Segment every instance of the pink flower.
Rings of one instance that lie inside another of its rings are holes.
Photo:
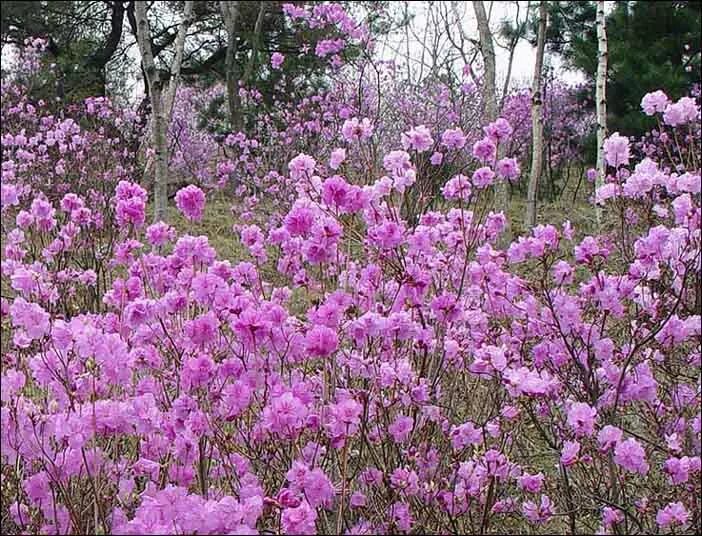
[[[658,90],[654,92],[648,93],[642,97],[641,106],[646,115],[651,116],[655,114],[664,112],[669,102],[667,95],[662,90]]]
[[[217,334],[219,323],[214,312],[211,311],[206,314],[196,318],[186,323],[184,331],[190,340],[194,345],[202,345],[207,343],[213,341]]]
[[[522,506],[522,513],[532,524],[541,524],[547,522],[552,517],[553,513],[551,501],[547,495],[542,495],[539,506],[532,501],[525,501]]]
[[[316,45],[315,50],[315,54],[320,57],[325,57],[329,55],[335,54],[341,51],[345,47],[345,43],[343,39],[325,39],[319,41]]]
[[[667,105],[663,115],[664,122],[668,125],[675,127],[690,122],[699,121],[699,109],[696,104],[694,99],[687,97],[683,97],[676,102],[677,103]]]
[[[346,150],[342,148],[337,148],[332,151],[329,162],[329,167],[332,169],[337,170],[340,166],[346,159]]]
[[[369,119],[364,117],[360,122],[356,116],[351,119],[347,119],[342,126],[342,134],[347,142],[360,141],[368,139],[372,135],[373,129]]]
[[[314,326],[307,334],[306,339],[306,348],[309,353],[316,357],[325,357],[331,355],[338,347],[339,341],[336,332],[326,326]]]
[[[395,502],[390,508],[389,514],[392,521],[401,531],[408,531],[411,529],[413,521],[410,509],[407,504],[400,502]]]
[[[349,194],[351,190],[350,186],[340,175],[334,175],[334,176],[327,178],[322,185],[322,199],[328,207],[337,208],[344,208],[346,204],[346,198]]]
[[[605,527],[610,528],[614,525],[621,523],[624,519],[624,513],[620,510],[609,507],[605,507],[602,514],[603,524]]]
[[[391,434],[396,443],[400,443],[404,442],[408,439],[414,425],[413,418],[399,414],[388,428],[389,433]]]
[[[159,247],[175,239],[176,234],[176,230],[172,227],[162,222],[158,222],[149,226],[146,230],[146,235],[149,242],[152,246]]]
[[[50,316],[41,306],[35,303],[29,303],[21,297],[17,297],[10,308],[10,312],[14,326],[21,327],[25,330],[27,336],[31,339],[38,339],[49,333],[50,325]]]
[[[434,142],[428,129],[424,125],[420,125],[402,134],[401,139],[404,150],[414,150],[420,153],[424,152],[430,149]]]
[[[401,244],[403,240],[404,228],[394,221],[384,221],[384,222],[370,229],[368,235],[372,242],[379,247],[383,249],[391,249]]]
[[[629,148],[629,142],[628,137],[620,136],[618,132],[615,132],[605,140],[603,147],[605,155],[605,158],[609,166],[616,167],[629,164],[629,159],[630,155]]]
[[[284,220],[285,229],[293,236],[304,236],[310,231],[314,222],[315,216],[314,212],[309,207],[301,206],[297,206],[290,210]]]
[[[543,473],[540,472],[534,475],[525,473],[517,479],[520,488],[525,491],[531,493],[536,493],[540,492],[544,481],[545,477]]]
[[[194,185],[190,185],[181,189],[177,192],[175,197],[176,205],[182,214],[190,221],[199,221],[202,217],[205,204],[205,194],[201,189]]]
[[[507,120],[503,118],[499,118],[482,129],[488,137],[498,143],[504,141],[512,135],[513,129]]]
[[[681,502],[676,502],[674,503],[670,503],[665,507],[658,511],[656,517],[656,522],[660,527],[665,528],[674,525],[684,525],[689,520],[689,513]]]
[[[672,483],[677,485],[688,481],[692,466],[691,459],[686,456],[679,458],[671,457],[664,463],[664,470],[669,476]]]
[[[144,224],[147,195],[145,190],[137,184],[126,181],[120,181],[116,188],[116,195],[117,199],[116,214],[118,224],[121,226],[130,224],[136,227],[140,227]]]
[[[486,187],[492,184],[495,178],[495,174],[491,168],[487,166],[476,169],[473,173],[472,178],[472,182],[475,187],[481,189]]]
[[[333,486],[324,472],[321,469],[317,468],[309,471],[305,474],[303,484],[305,496],[313,508],[320,506],[331,507],[335,495],[335,491]]]
[[[459,199],[465,201],[469,201],[471,194],[471,184],[469,179],[464,175],[460,174],[453,177],[446,183],[442,189],[442,193],[446,199]]]
[[[390,479],[391,486],[400,492],[409,496],[416,495],[419,491],[419,481],[417,473],[415,471],[404,468],[396,468],[392,473]]]
[[[508,180],[513,181],[518,178],[521,172],[520,166],[515,158],[502,158],[497,162],[496,167],[497,174],[501,177]]]
[[[294,508],[287,508],[283,510],[281,517],[281,525],[284,533],[291,535],[311,535],[316,534],[316,528],[315,523],[317,516],[316,511],[307,502],[303,500],[300,505]]]
[[[280,69],[280,68],[284,61],[285,57],[284,55],[278,52],[274,52],[271,56],[271,64],[272,68],[277,70]]]
[[[594,427],[597,416],[597,411],[585,403],[574,403],[568,412],[567,420],[568,424],[578,437],[585,436],[591,436],[594,432]]]
[[[450,149],[460,149],[464,147],[466,143],[466,137],[463,132],[459,127],[454,129],[448,129],[442,134],[441,139],[441,144]]]
[[[397,151],[391,151],[384,156],[383,161],[383,168],[390,173],[399,174],[411,169],[412,165],[410,159],[410,155],[405,151],[395,150]]]
[[[450,433],[451,443],[455,450],[460,450],[464,448],[468,445],[478,445],[482,443],[483,439],[481,430],[475,427],[473,423],[469,421],[459,426],[453,426]]]
[[[316,161],[311,157],[301,153],[295,157],[289,162],[288,167],[290,171],[290,174],[293,179],[298,180],[305,178],[310,178],[314,172]]]
[[[496,147],[493,141],[489,138],[484,138],[476,142],[473,146],[473,156],[485,162],[491,160],[495,158],[496,151]]]
[[[560,460],[562,464],[566,467],[570,466],[577,462],[579,453],[581,447],[579,442],[575,441],[565,441],[562,449],[561,454]]]
[[[614,453],[614,461],[618,465],[631,472],[637,472],[642,475],[646,475],[650,467],[646,461],[646,454],[643,448],[636,439],[631,438],[619,443],[615,448]]]
[[[439,152],[434,152],[430,158],[430,163],[434,166],[438,166],[442,164],[444,156],[443,153]]]
[[[622,440],[623,433],[620,429],[611,425],[605,425],[600,431],[597,436],[598,442],[600,446],[604,451],[608,450],[612,448]]]

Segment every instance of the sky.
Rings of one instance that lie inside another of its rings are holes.
[[[409,36],[409,50],[415,66],[421,56],[422,47],[421,43],[426,31],[430,37],[436,24],[428,18],[429,4],[441,5],[450,11],[453,18],[457,14],[461,16],[459,20],[466,38],[478,39],[477,25],[472,5],[469,1],[445,0],[441,2],[415,1],[406,2],[413,19],[409,33],[402,29],[388,37],[387,42],[380,44],[376,50],[381,60],[394,60],[400,64],[404,63],[407,49],[406,41]],[[535,47],[525,40],[520,40],[515,50],[510,88],[530,86],[532,78],[535,59]],[[495,36],[502,19],[514,20],[517,10],[516,4],[519,4],[520,19],[524,18],[529,2],[521,1],[503,1],[485,2],[491,29]],[[566,70],[557,56],[546,54],[544,65],[553,67],[557,77],[566,82],[575,84],[584,81],[582,73]],[[495,46],[497,77],[497,86],[501,88],[507,69],[509,52],[500,46]],[[2,50],[3,67],[13,63],[15,52],[4,46]],[[140,82],[134,80],[132,98],[136,99],[143,90]],[[139,62],[138,48],[134,46],[129,48],[128,55]],[[450,28],[455,40],[459,30],[455,22]],[[393,2],[395,8],[402,10],[404,2]],[[442,45],[449,46],[448,40],[444,36]],[[614,2],[606,2],[608,9]],[[456,66],[457,70],[463,68],[461,64]]]
[[[511,87],[530,85],[532,81],[535,58],[535,47],[525,40],[520,40],[515,50],[512,68]],[[414,15],[411,31],[409,32],[410,44],[410,54],[416,58],[421,56],[422,42],[426,27],[429,25],[429,33],[435,25],[428,18],[428,2],[424,1],[408,2],[410,14]],[[503,18],[513,22],[518,10],[516,6],[518,2],[520,20],[524,19],[527,9],[527,1],[497,1],[484,3],[489,17],[489,25],[495,36]],[[477,24],[471,2],[453,0],[442,2],[445,7],[455,3],[461,22],[464,34],[467,38],[478,39]],[[405,62],[407,34],[403,30],[390,37],[386,45],[378,47],[382,59],[393,60],[401,63]],[[565,69],[558,57],[546,54],[544,65],[553,67],[554,71],[561,80],[573,84],[585,81],[582,73]],[[496,44],[495,49],[498,87],[502,86],[507,71],[509,52]],[[455,41],[460,29],[454,24],[451,28]],[[447,38],[444,43],[449,44]],[[397,1],[397,5],[403,4]]]

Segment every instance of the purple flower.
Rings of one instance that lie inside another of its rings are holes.
[[[485,162],[495,159],[496,147],[493,141],[489,138],[484,138],[476,142],[473,146],[473,156]]]
[[[513,181],[518,178],[521,172],[520,166],[515,158],[502,158],[497,162],[496,167],[496,171],[499,176],[510,181]]]
[[[630,472],[637,472],[642,475],[646,475],[650,467],[646,461],[646,454],[643,448],[636,439],[631,438],[617,444],[614,451],[614,459],[615,463]]]
[[[606,451],[613,448],[617,444],[620,442],[623,436],[623,432],[618,428],[611,425],[605,425],[600,431],[597,436],[598,442],[602,450]]]
[[[395,418],[392,424],[388,427],[388,431],[391,435],[396,443],[403,443],[408,439],[414,425],[414,422],[412,418],[404,415],[400,415]]]
[[[648,93],[642,98],[641,105],[642,109],[646,115],[651,116],[655,114],[664,112],[669,102],[667,95],[662,90],[658,90],[654,92]]]
[[[681,502],[677,502],[673,503],[670,503],[666,506],[658,511],[656,517],[656,521],[659,526],[663,528],[666,528],[672,525],[684,525],[689,520],[689,513]]]
[[[572,465],[577,462],[581,446],[579,442],[575,441],[565,441],[562,449],[561,454],[560,460],[563,466],[567,467]]]
[[[299,506],[292,508],[288,508],[284,509],[281,515],[281,525],[284,533],[291,535],[311,535],[316,534],[316,528],[315,523],[317,516],[316,511],[306,501],[302,501]]]
[[[325,357],[330,355],[337,350],[339,343],[338,337],[335,331],[325,326],[314,326],[307,334],[305,339],[307,352],[316,357]]]
[[[329,167],[332,169],[337,170],[340,166],[346,159],[346,150],[342,148],[339,148],[332,150],[329,162]]]
[[[295,157],[289,162],[288,167],[290,171],[290,174],[293,179],[298,180],[305,178],[311,178],[317,162],[311,157],[301,153]]]
[[[414,150],[420,153],[424,152],[430,149],[434,142],[428,129],[424,125],[420,125],[402,134],[401,139],[404,150]]]
[[[567,420],[568,424],[578,437],[589,436],[594,433],[594,427],[597,416],[597,412],[595,409],[584,403],[573,403],[568,412]]]
[[[182,214],[190,221],[199,221],[202,217],[205,204],[205,194],[201,189],[194,185],[190,185],[181,189],[177,192],[175,197],[176,205]]]
[[[450,149],[460,149],[464,147],[466,143],[466,137],[463,132],[459,127],[454,129],[449,129],[445,130],[441,137],[441,144]]]
[[[605,158],[609,166],[617,167],[629,164],[630,153],[629,150],[629,141],[627,137],[620,136],[618,132],[615,132],[604,141],[603,150],[604,148]]]
[[[345,121],[342,127],[342,135],[347,142],[360,141],[368,139],[372,134],[373,128],[368,118],[364,118],[360,120],[356,117]]]
[[[280,69],[280,68],[284,61],[285,57],[284,55],[278,52],[274,52],[271,56],[271,65],[273,69]]]
[[[495,174],[491,168],[487,166],[478,169],[473,172],[472,178],[472,182],[475,187],[481,189],[491,185],[494,182]]]

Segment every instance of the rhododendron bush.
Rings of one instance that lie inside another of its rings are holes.
[[[642,111],[660,116],[658,134],[638,143],[615,133],[605,143],[608,177],[593,197],[607,217],[602,233],[589,234],[568,222],[540,225],[500,248],[507,217],[494,207],[492,188],[497,182],[520,180],[515,126],[505,117],[483,125],[413,121],[392,137],[361,111],[331,116],[324,127],[338,142],[276,162],[275,176],[292,197],[280,201],[278,218],[256,217],[256,204],[231,225],[245,247],[240,259],[221,258],[208,237],[179,232],[167,222],[147,222],[149,195],[134,168],[138,143],[129,144],[136,119],[105,101],[88,100],[74,118],[49,115],[23,97],[21,85],[3,86],[1,467],[3,530],[34,534],[112,534],[695,533],[701,524],[701,356],[700,107],[693,97],[671,102],[663,92],[645,96]],[[191,183],[177,191],[172,203],[190,224],[201,219],[212,196]],[[430,175],[441,184],[429,204],[417,203],[416,186]],[[242,132],[224,143],[256,151]],[[188,166],[187,153],[176,153],[177,166]],[[251,169],[263,169],[271,151]]]

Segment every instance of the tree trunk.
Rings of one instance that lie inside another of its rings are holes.
[[[135,1],[135,13],[137,29],[137,38],[142,58],[142,62],[149,90],[149,95],[151,107],[151,128],[152,142],[155,155],[154,204],[154,221],[165,221],[166,217],[168,177],[168,150],[166,139],[165,111],[162,100],[163,86],[158,70],[155,65],[151,47],[150,31],[146,14],[146,1]]]
[[[496,63],[493,38],[489,28],[486,12],[482,0],[473,0],[473,5],[478,25],[480,44],[480,48],[484,65],[483,93],[485,119],[488,121],[493,121],[497,118],[496,85]]]
[[[530,228],[536,225],[537,188],[543,167],[543,125],[542,108],[543,104],[542,89],[542,76],[545,42],[545,37],[547,26],[547,17],[546,2],[542,0],[539,5],[539,17],[536,58],[532,86],[532,105],[531,109],[532,123],[532,162],[528,190],[526,224]]]
[[[606,169],[603,146],[607,134],[606,115],[606,86],[608,54],[607,49],[606,23],[605,14],[605,1],[597,1],[596,22],[596,26],[598,45],[598,64],[596,78],[596,105],[597,127],[597,175],[594,187],[598,188],[604,184]],[[596,207],[596,217],[598,230],[600,228],[601,220],[601,211],[599,207]]]
[[[186,35],[189,27],[193,19],[193,8],[194,2],[191,0],[187,0],[184,5],[184,12],[183,19],[179,25],[178,34],[176,38],[176,52],[173,64],[171,66],[171,76],[169,82],[168,93],[166,97],[166,117],[168,126],[172,115],[173,107],[177,90],[180,80],[180,75]]]
[[[255,82],[255,68],[258,60],[258,56],[261,46],[261,35],[267,7],[265,1],[261,1],[251,40],[251,53],[246,68],[243,79],[246,85],[253,85]]]
[[[486,122],[491,122],[497,119],[496,68],[496,60],[493,39],[489,26],[483,0],[475,0],[472,2],[478,25],[480,46],[484,67],[483,93],[484,105],[484,118]],[[507,182],[497,182],[495,189],[495,203],[497,208],[507,213],[509,206],[509,194]],[[509,219],[507,219],[507,225],[500,244],[505,245],[511,238]],[[501,152],[498,147],[498,159]]]
[[[236,62],[237,43],[236,34],[236,27],[239,14],[239,2],[222,0],[220,3],[220,8],[222,16],[227,32],[227,47],[225,59],[226,73],[226,82],[229,114],[231,127],[234,132],[242,130],[241,105],[238,86],[240,78],[239,66]]]

